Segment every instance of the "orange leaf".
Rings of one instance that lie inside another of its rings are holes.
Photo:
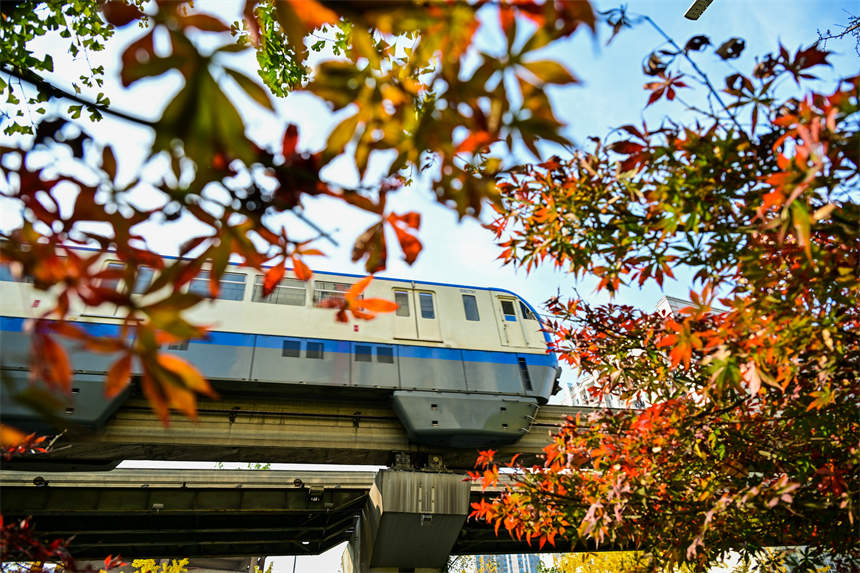
[[[159,330],[155,334],[155,344],[158,346],[179,342],[186,339],[168,332]]]
[[[499,6],[499,19],[502,30],[506,33],[511,30],[514,24],[515,20],[515,16],[512,8],[504,4]]]
[[[335,24],[338,20],[337,14],[325,6],[321,3],[314,0],[286,0],[292,5],[295,12],[309,31],[326,24]]]
[[[132,358],[131,354],[126,354],[112,364],[107,373],[104,392],[107,398],[113,398],[123,390],[128,385],[131,375]]]
[[[50,328],[56,333],[66,337],[78,340],[84,340],[88,338],[88,336],[84,330],[73,324],[63,321],[59,321],[50,323]]]
[[[393,312],[397,310],[398,304],[390,300],[375,298],[371,298],[369,299],[364,299],[356,301],[356,305],[360,308],[373,312]]]
[[[126,346],[125,342],[121,339],[99,337],[87,339],[84,343],[85,348],[93,352],[106,353],[113,353],[125,350]]]
[[[412,264],[417,258],[423,247],[420,241],[413,235],[398,227],[400,226],[392,225],[404,255],[404,259],[408,264]]]
[[[358,319],[367,320],[371,320],[376,317],[374,314],[362,311],[358,309],[351,309],[353,316]]]
[[[196,421],[197,417],[196,400],[193,393],[189,390],[169,383],[163,386],[168,400],[168,406],[177,410],[185,414],[192,419]]]
[[[161,388],[152,376],[148,367],[144,366],[141,386],[143,393],[153,410],[166,427],[169,423],[169,417],[166,400]]]
[[[35,373],[42,378],[49,385],[58,387],[68,393],[71,388],[72,373],[67,354],[64,348],[51,337],[42,333],[38,333],[33,336],[33,368]]]
[[[285,272],[285,261],[282,260],[279,264],[269,269],[265,275],[263,285],[263,297],[269,296],[274,289],[284,276]]]
[[[459,144],[455,150],[455,153],[462,153],[460,152],[472,153],[494,141],[494,139],[487,131],[478,131],[471,134]]]
[[[0,445],[4,448],[12,448],[27,441],[28,435],[14,428],[4,424],[0,424]]]
[[[351,304],[354,304],[356,300],[364,291],[372,280],[374,276],[370,275],[362,279],[358,282],[353,285],[345,295],[346,300]]]
[[[294,266],[293,270],[297,278],[301,280],[305,281],[309,280],[312,276],[312,272],[309,268],[300,258],[293,254],[292,261]]]
[[[158,364],[162,367],[178,376],[188,389],[213,397],[217,396],[210,385],[195,367],[185,360],[175,355],[163,353],[159,353],[157,358]],[[165,388],[171,386],[168,384],[164,384]]]
[[[393,224],[396,222],[401,222],[410,228],[417,229],[420,227],[421,216],[419,212],[411,211],[413,212],[408,212],[402,215],[398,215],[393,213],[389,214],[389,221]]]

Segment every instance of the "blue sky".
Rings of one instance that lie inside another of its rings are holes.
[[[583,31],[553,49],[552,56],[562,60],[583,83],[569,88],[551,88],[550,95],[558,116],[567,124],[567,134],[576,142],[585,142],[588,135],[604,136],[611,127],[629,123],[658,123],[669,108],[659,104],[643,112],[646,95],[640,63],[647,54],[664,43],[658,33],[645,23],[624,31],[607,47],[608,28],[601,28],[597,40]],[[689,0],[630,1],[629,11],[649,15],[682,46],[691,35],[706,34],[717,44],[735,35],[747,41],[743,57],[726,65],[709,51],[696,57],[718,86],[732,70],[750,71],[754,57],[776,49],[780,41],[791,51],[816,40],[816,29],[835,28],[850,15],[860,12],[855,3],[838,1],[764,0],[745,2],[738,0],[716,0],[698,22],[683,19]],[[395,211],[419,210],[423,217],[420,237],[426,248],[413,267],[401,261],[394,247],[385,276],[506,288],[518,293],[535,305],[560,292],[567,295],[575,285],[569,275],[545,267],[529,273],[500,265],[490,234],[473,219],[457,220],[456,214],[434,202],[428,190],[417,184],[415,189],[399,192],[390,198]],[[306,94],[296,93],[277,102],[278,121],[247,100],[238,100],[250,134],[260,141],[276,145],[287,122],[297,123],[300,130],[300,150],[316,151],[322,147],[335,119],[320,102]],[[109,52],[91,57],[93,65],[104,63],[108,71],[106,89],[115,107],[155,118],[181,81],[176,77],[144,82],[124,91],[113,76],[122,50],[120,46],[139,33],[133,26],[119,34]],[[330,200],[306,200],[306,216],[333,232],[342,245],[337,249],[325,243],[320,244],[330,257],[313,261],[315,269],[362,273],[362,267],[349,262],[352,240],[374,220]],[[97,136],[116,145],[120,156],[120,170],[127,176],[133,172],[152,134],[109,118],[91,128]],[[651,309],[663,293],[685,298],[690,285],[683,278],[665,283],[663,292],[654,287],[622,290],[616,300]],[[836,77],[857,74],[859,59],[850,39],[829,45],[838,53],[831,58],[833,69],[819,71],[828,90]],[[44,49],[54,55],[59,83],[69,86],[85,62],[71,60],[62,41],[43,42]],[[193,232],[189,225],[178,225],[168,231],[152,226],[146,232],[153,247],[166,254],[173,254],[183,235]],[[296,571],[336,571],[340,551],[320,558],[300,558]],[[355,170],[343,160],[329,167],[324,175],[334,181],[355,183]],[[197,2],[198,9],[214,9],[226,20],[235,19],[236,2]],[[11,202],[0,202],[0,227],[6,229],[17,224],[18,214]],[[480,42],[490,50],[499,41],[498,33],[487,27],[480,30]],[[580,293],[592,300],[605,300],[593,294],[594,282],[586,280],[577,285]],[[284,219],[297,234],[309,231],[287,214]],[[236,62],[250,72],[255,61],[248,56]],[[285,558],[278,567],[287,572],[292,565],[292,558]],[[597,9],[609,9],[618,4],[597,1]]]

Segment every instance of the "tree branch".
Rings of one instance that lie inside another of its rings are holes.
[[[18,79],[27,82],[35,87],[39,90],[55,98],[70,100],[113,116],[139,125],[154,128],[156,124],[153,122],[110,107],[102,104],[98,104],[90,100],[73,93],[67,91],[49,82],[32,72],[17,69],[3,64],[0,71]]]
[[[749,137],[734,115],[729,109],[724,102],[706,74],[687,53],[687,51],[683,49],[668,35],[646,14],[641,17],[646,21],[668,42],[684,57],[697,73],[708,89],[711,94],[729,116],[732,122],[740,132],[749,139]]]

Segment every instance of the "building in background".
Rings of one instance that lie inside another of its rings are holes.
[[[475,556],[475,569],[476,573],[538,573],[538,568],[540,561],[540,557],[536,554],[511,554],[507,555],[481,555]]]

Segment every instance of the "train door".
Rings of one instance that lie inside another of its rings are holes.
[[[522,325],[522,318],[517,313],[518,300],[513,297],[505,296],[496,296],[496,307],[499,314],[499,322],[501,325],[503,337],[503,344],[509,346],[528,346],[524,333]]]
[[[418,339],[417,324],[414,311],[413,292],[411,288],[395,288],[393,291],[394,299],[398,306],[394,318],[394,338],[401,339]]]
[[[439,323],[439,315],[438,302],[435,291],[420,290],[409,287],[399,287],[393,289],[394,298],[398,306],[394,318],[394,338],[403,339],[434,341],[441,341],[441,333]]]

